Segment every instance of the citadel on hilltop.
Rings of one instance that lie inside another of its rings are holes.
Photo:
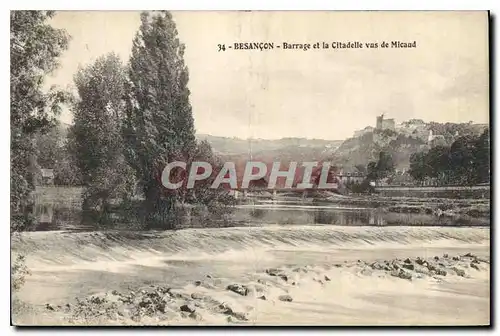
[[[429,143],[437,139],[443,138],[443,136],[438,134],[433,133],[433,131],[429,129],[427,124],[421,119],[411,119],[398,124],[397,125],[394,118],[389,118],[391,119],[384,118],[384,114],[376,117],[376,122],[375,127],[368,126],[361,130],[354,131],[354,138],[360,137],[366,134],[377,130],[381,131],[385,130],[389,130],[397,132],[415,138],[419,138]]]
[[[395,120],[393,119],[384,119],[384,114],[381,115],[376,117],[376,129],[381,130],[389,129],[394,131],[395,129]]]
[[[384,114],[381,115],[376,117],[376,127],[368,126],[361,130],[358,130],[354,132],[354,137],[359,137],[367,133],[372,132],[375,130],[383,130],[388,129],[394,131],[396,130],[395,120],[393,118],[391,119],[384,119]]]

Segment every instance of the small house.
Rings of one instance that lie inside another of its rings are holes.
[[[354,183],[362,183],[365,178],[364,174],[358,171],[340,171],[337,175],[341,182],[341,183],[345,184]]]
[[[53,185],[54,183],[54,173],[53,169],[42,169],[44,168],[40,169],[41,175],[41,185]]]

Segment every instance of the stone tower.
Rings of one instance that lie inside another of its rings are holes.
[[[384,114],[381,115],[376,117],[376,129],[381,129],[383,128],[383,124]]]

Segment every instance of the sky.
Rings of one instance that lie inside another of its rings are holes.
[[[382,114],[399,122],[414,118],[426,121],[489,123],[488,12],[297,12],[193,12],[172,12],[181,40],[186,46],[185,61],[189,69],[191,98],[197,133],[229,137],[274,139],[292,137],[340,140],[350,137],[355,130],[375,125],[376,116]],[[126,64],[130,55],[132,42],[140,23],[139,12],[87,11],[63,11],[57,13],[51,23],[54,27],[66,29],[72,37],[69,47],[60,60],[60,67],[45,83],[74,90],[73,77],[79,66],[85,66],[107,52],[116,52]],[[379,48],[287,50],[275,48],[283,43],[327,43],[348,41],[365,43],[376,42]],[[274,42],[275,50],[236,50],[227,48],[237,42]],[[417,48],[381,48],[381,41],[416,42]],[[71,123],[72,113],[66,108],[61,117],[62,122]],[[225,44],[226,51],[218,51],[218,44]]]

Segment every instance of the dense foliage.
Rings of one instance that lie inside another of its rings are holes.
[[[149,223],[160,223],[168,227],[169,214],[173,212],[177,201],[184,198],[183,194],[175,191],[166,192],[160,182],[162,170],[167,163],[173,161],[181,161],[188,162],[196,146],[194,124],[191,105],[189,99],[190,92],[187,86],[189,77],[187,68],[183,59],[185,46],[179,41],[176,26],[169,12],[164,11],[151,14],[141,13],[141,25],[133,43],[132,54],[130,59],[129,80],[126,85],[125,121],[123,131],[126,149],[125,150],[127,160],[134,170],[145,197]]]
[[[48,169],[53,169],[54,176],[53,181],[53,185],[73,186],[77,186],[81,185],[81,174],[76,162],[76,154],[72,145],[74,137],[73,134],[68,134],[68,127],[57,120],[51,128],[46,132],[39,132],[34,135],[36,162],[38,167]],[[37,171],[36,178],[38,184],[42,183],[41,171]]]
[[[395,171],[395,166],[392,157],[389,153],[384,152],[380,152],[379,155],[378,161],[371,161],[367,166],[367,179],[373,181],[383,179],[387,177]]]
[[[479,137],[472,135],[467,135],[460,137],[453,142],[451,146],[437,146],[432,148],[426,152],[419,152],[412,155],[410,159],[410,173],[412,177],[418,181],[423,181],[426,179],[434,179],[438,184],[445,185],[471,185],[490,182],[490,140],[489,129],[486,129]]]
[[[71,132],[74,139],[72,152],[76,154],[77,162],[85,189],[83,207],[86,211],[90,209],[101,211],[106,215],[110,210],[110,202],[115,199],[124,200],[131,198],[135,190],[135,182],[132,171],[126,162],[123,154],[124,146],[121,134],[121,121],[124,116],[123,105],[124,85],[126,78],[125,70],[118,56],[113,53],[99,58],[92,64],[78,71],[74,78],[79,97],[74,108],[74,125]]]
[[[10,11],[10,81],[11,155],[10,159],[11,173],[11,198],[10,202],[11,212],[11,229],[21,229],[30,223],[33,204],[30,195],[34,188],[34,178],[37,167],[34,134],[47,132],[54,123],[56,114],[60,113],[62,103],[68,100],[68,94],[52,87],[47,93],[43,88],[44,78],[56,68],[58,59],[67,47],[69,38],[65,31],[53,28],[47,22],[55,13],[48,11]]]

